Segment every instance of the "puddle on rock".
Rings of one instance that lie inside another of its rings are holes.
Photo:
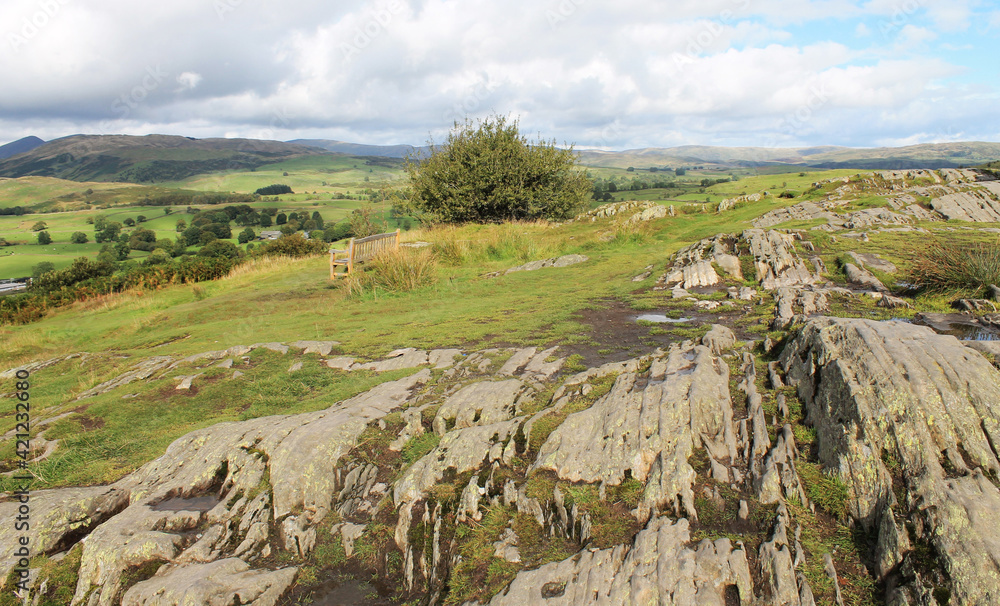
[[[350,580],[332,580],[325,583],[312,592],[310,603],[314,606],[372,606],[385,603],[379,599],[375,590],[369,583]]]
[[[635,321],[642,321],[658,323],[683,323],[692,321],[694,319],[689,317],[677,318],[670,318],[662,314],[644,314],[635,317]]]
[[[929,313],[920,313],[913,318],[912,323],[929,327],[940,334],[954,336],[960,340],[975,341],[1000,341],[1000,334],[994,329],[982,325],[975,319],[963,314]]]
[[[151,506],[151,509],[155,511],[209,511],[219,504],[220,500],[216,497],[212,496],[200,496],[202,497],[182,498],[171,498]]]

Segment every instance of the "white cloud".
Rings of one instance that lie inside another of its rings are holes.
[[[203,76],[195,72],[184,72],[176,77],[176,80],[179,85],[178,92],[196,88],[203,78]]]
[[[194,136],[228,133],[292,138],[307,135],[384,142],[422,142],[428,133],[443,134],[455,119],[497,112],[516,114],[530,132],[596,146],[632,146],[676,143],[751,142],[767,132],[779,140],[854,143],[880,137],[905,137],[938,114],[979,115],[976,108],[997,96],[992,81],[983,91],[941,95],[936,89],[961,69],[933,57],[929,42],[970,44],[968,37],[948,35],[974,15],[974,0],[831,0],[788,3],[783,0],[685,0],[652,4],[641,0],[508,0],[379,0],[331,5],[315,0],[274,3],[227,2],[232,10],[217,14],[212,1],[186,0],[148,6],[122,0],[104,0],[101,4],[65,3],[27,43],[16,48],[0,38],[0,70],[6,77],[0,108],[0,138],[34,128],[45,133],[152,129]],[[11,0],[0,5],[0,21],[14,33],[40,6],[33,0]],[[809,30],[830,31],[828,38],[808,39],[786,24],[811,24]],[[858,50],[836,35],[853,31],[869,48]],[[917,105],[934,109],[909,113],[909,123],[892,118]],[[837,120],[853,120],[872,129],[844,127]]]

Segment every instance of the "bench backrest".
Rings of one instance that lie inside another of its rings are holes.
[[[382,233],[373,235],[358,239],[352,239],[350,246],[351,250],[349,254],[354,261],[363,261],[371,259],[379,253],[385,250],[398,248],[400,231],[396,230],[395,232]]]

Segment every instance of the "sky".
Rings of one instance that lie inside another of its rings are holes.
[[[175,0],[153,3],[118,0],[4,0],[0,5],[0,144],[33,134],[47,140],[74,134],[171,134],[198,137],[244,137],[280,140],[313,138],[377,144],[442,142],[455,123],[500,114],[517,120],[523,134],[581,148],[624,149],[686,145],[793,147],[824,145],[871,147],[954,141],[1000,141],[1000,2],[993,0],[609,0],[375,0],[367,2],[304,0]]]

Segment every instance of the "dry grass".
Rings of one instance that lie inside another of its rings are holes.
[[[256,276],[263,273],[268,273],[285,268],[302,259],[284,255],[253,257],[233,268],[227,275],[225,279],[231,279],[246,276]]]
[[[383,252],[367,263],[364,270],[352,274],[345,282],[345,287],[349,296],[360,296],[382,292],[406,292],[433,282],[436,276],[437,261],[433,252],[426,249],[409,250],[401,249]]]
[[[910,280],[927,291],[940,292],[956,290],[971,291],[979,295],[991,284],[1000,284],[1000,247],[994,244],[977,243],[973,244],[937,243],[930,244],[911,270]]]

